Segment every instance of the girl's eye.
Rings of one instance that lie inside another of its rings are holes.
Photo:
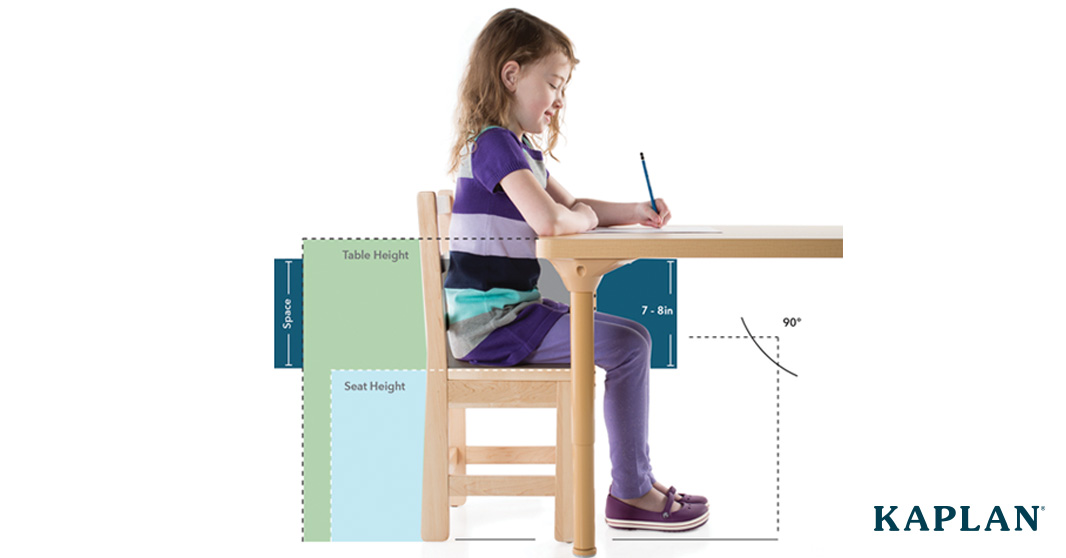
[[[559,88],[553,84],[549,84],[550,86],[553,90],[557,90]]]

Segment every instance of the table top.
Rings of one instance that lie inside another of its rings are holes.
[[[843,258],[843,226],[758,226],[710,225],[722,233],[695,233],[643,232],[635,227],[634,232],[589,233],[539,238],[537,242],[537,257],[549,259],[599,259],[612,260],[646,258],[771,257],[820,257]]]

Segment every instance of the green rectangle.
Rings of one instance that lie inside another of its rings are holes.
[[[304,239],[304,276],[304,541],[329,541],[330,535],[330,373],[333,369],[389,370],[425,368],[426,350],[419,245],[418,239]]]

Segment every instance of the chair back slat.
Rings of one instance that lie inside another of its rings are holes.
[[[438,232],[441,239],[440,244],[440,252],[443,257],[447,257],[450,249],[449,240],[450,227],[454,197],[452,190],[440,190],[437,194],[437,204]]]
[[[427,353],[427,365],[430,370],[443,371],[447,369],[447,354],[444,319],[442,274],[439,231],[437,196],[432,192],[419,192],[418,199],[419,230],[424,302],[426,325]]]

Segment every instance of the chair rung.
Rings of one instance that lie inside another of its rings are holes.
[[[453,496],[555,496],[555,476],[500,476],[478,475],[454,475],[449,477],[449,493]]]
[[[557,400],[557,382],[505,382],[460,380],[448,382],[447,395],[449,406],[459,408],[495,407],[504,408],[555,408]]]
[[[554,464],[556,460],[556,448],[552,446],[515,446],[509,447],[487,446],[467,446],[466,451],[466,463],[471,464]]]

